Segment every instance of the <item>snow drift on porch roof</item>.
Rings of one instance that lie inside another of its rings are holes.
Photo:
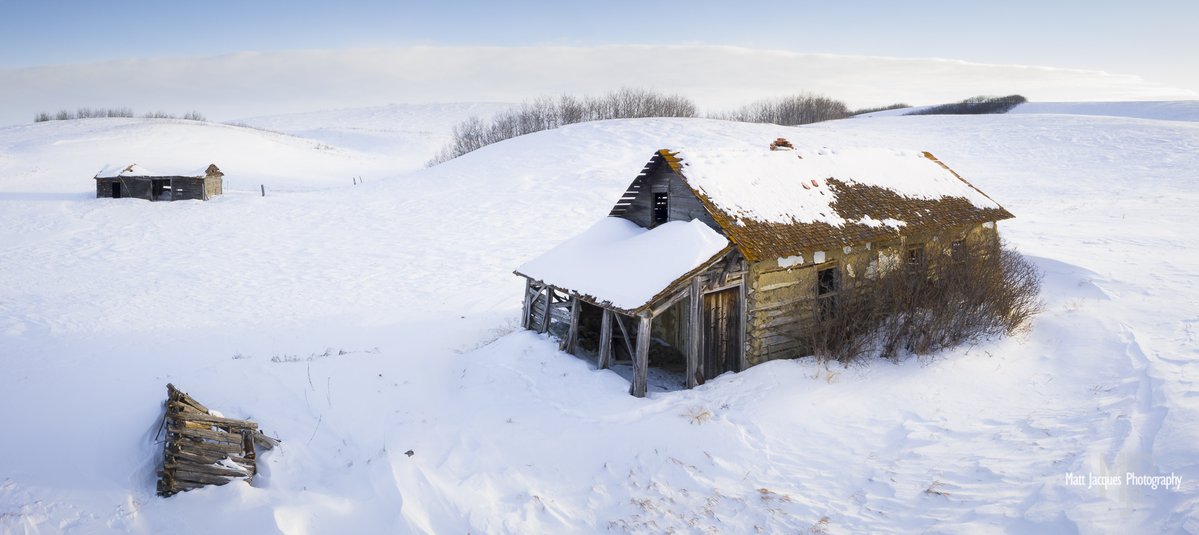
[[[644,305],[673,282],[707,261],[730,244],[725,238],[698,220],[669,222],[648,230],[623,218],[607,217],[583,232],[517,269],[517,274],[590,297],[601,303],[606,302],[617,308],[633,310]]]

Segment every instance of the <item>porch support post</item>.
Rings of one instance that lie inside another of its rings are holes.
[[[696,276],[690,285],[688,298],[689,308],[688,335],[686,349],[686,382],[687,388],[693,388],[699,384],[699,366],[701,342],[702,322],[701,312],[702,302],[702,297],[700,289],[700,279]]]
[[[613,312],[610,309],[604,308],[601,324],[600,337],[597,365],[597,369],[605,369],[610,366],[612,359],[612,316]]]
[[[635,397],[645,397],[648,389],[648,364],[652,317],[644,313],[640,317],[639,326],[637,331],[636,350],[633,362],[633,377],[630,392]]]
[[[568,333],[566,338],[562,343],[562,350],[571,354],[575,354],[578,335],[578,327],[580,311],[580,303],[577,297],[571,297],[570,304],[570,323]]]
[[[538,333],[546,333],[548,330],[552,313],[551,308],[552,297],[554,290],[552,285],[546,285],[544,288],[545,295],[544,300],[544,312],[541,324],[538,328]]]
[[[529,329],[531,321],[531,314],[533,302],[532,289],[532,283],[531,279],[526,278],[521,321],[521,325],[522,329]]]

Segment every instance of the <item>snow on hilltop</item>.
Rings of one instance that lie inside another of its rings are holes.
[[[0,404],[0,428],[11,431],[0,444],[0,532],[503,533],[676,532],[1178,532],[1199,530],[1199,396],[1194,331],[1199,239],[1190,231],[1199,199],[1199,125],[1136,118],[1035,115],[883,117],[790,128],[696,119],[610,121],[577,125],[508,140],[436,167],[403,174],[384,154],[316,147],[314,140],[222,126],[129,120],[66,121],[0,129]],[[523,283],[511,270],[595,224],[659,147],[759,149],[780,136],[803,148],[911,147],[932,153],[1017,216],[1000,224],[1001,234],[1045,270],[1045,311],[1026,334],[931,356],[850,368],[781,360],[717,378],[696,389],[631,398],[624,378],[557,351],[554,340],[514,331]],[[154,496],[155,438],[166,382],[175,383],[231,418],[252,418],[284,444],[262,455],[257,483],[203,489],[162,500]],[[106,161],[135,161],[152,169],[197,160],[216,163],[237,186],[208,203],[94,199],[92,175]],[[1180,475],[1178,487],[1086,487],[1068,476]],[[254,189],[266,179],[279,186],[263,198]],[[379,178],[354,187],[348,177],[368,173]]]

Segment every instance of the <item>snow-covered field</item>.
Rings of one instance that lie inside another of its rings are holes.
[[[434,168],[415,170],[376,144],[337,147],[319,135],[301,138],[226,126],[130,119],[56,122],[0,129],[0,506],[1,532],[475,533],[716,532],[1148,533],[1199,532],[1199,241],[1192,229],[1199,198],[1199,125],[1187,122],[1070,115],[879,117],[789,128],[702,120],[621,120],[577,125],[505,141]],[[1001,234],[1045,270],[1045,310],[1025,334],[931,356],[843,369],[802,360],[768,363],[691,390],[630,397],[625,379],[556,350],[556,342],[515,328],[522,286],[511,270],[602,218],[655,149],[761,146],[780,136],[806,147],[888,147],[929,150],[1018,216],[1001,224]],[[285,443],[262,456],[256,485],[234,484],[157,499],[153,484],[160,447],[153,441],[168,381],[229,416],[252,418]],[[105,163],[136,163],[152,168],[219,164],[227,177],[226,195],[206,203],[95,199],[91,175]],[[1125,475],[1180,475],[1179,487],[1071,485],[1067,475]]]

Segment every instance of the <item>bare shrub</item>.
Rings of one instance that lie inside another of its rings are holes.
[[[68,110],[64,109],[57,112],[54,117],[55,120],[70,120],[76,117]]]
[[[49,113],[45,112],[40,112],[35,115],[34,122],[43,122],[50,121],[51,117]]]
[[[711,118],[754,123],[770,123],[786,126],[801,125],[830,120],[846,118],[852,115],[845,103],[828,97],[805,93],[775,99],[761,100],[730,112],[712,115]]]
[[[197,121],[206,121],[205,116],[199,112],[194,110],[188,112],[183,115],[182,119],[186,120]]]
[[[161,110],[148,112],[143,115],[143,118],[152,119],[174,119],[177,117],[173,115]]]
[[[951,114],[999,114],[1006,113],[1020,104],[1027,102],[1026,98],[1018,94],[1000,97],[988,96],[980,96],[972,97],[956,103],[946,104],[909,112],[904,115],[928,115]]]
[[[494,143],[519,136],[581,122],[622,118],[667,117],[696,117],[696,107],[690,100],[678,95],[666,95],[643,89],[623,88],[602,96],[578,98],[567,94],[557,97],[542,97],[526,102],[515,108],[501,113],[486,121],[478,117],[472,117],[455,125],[452,132],[452,140],[428,162],[428,166],[436,165]]]
[[[935,352],[977,339],[1012,333],[1024,326],[1040,309],[1039,295],[1041,279],[1040,271],[1016,251],[1000,246],[961,246],[952,254],[940,254],[928,265],[898,267],[839,290],[834,308],[816,316],[825,316],[807,329],[806,342],[818,358],[846,363],[875,355],[894,359],[904,350],[920,355]]]

